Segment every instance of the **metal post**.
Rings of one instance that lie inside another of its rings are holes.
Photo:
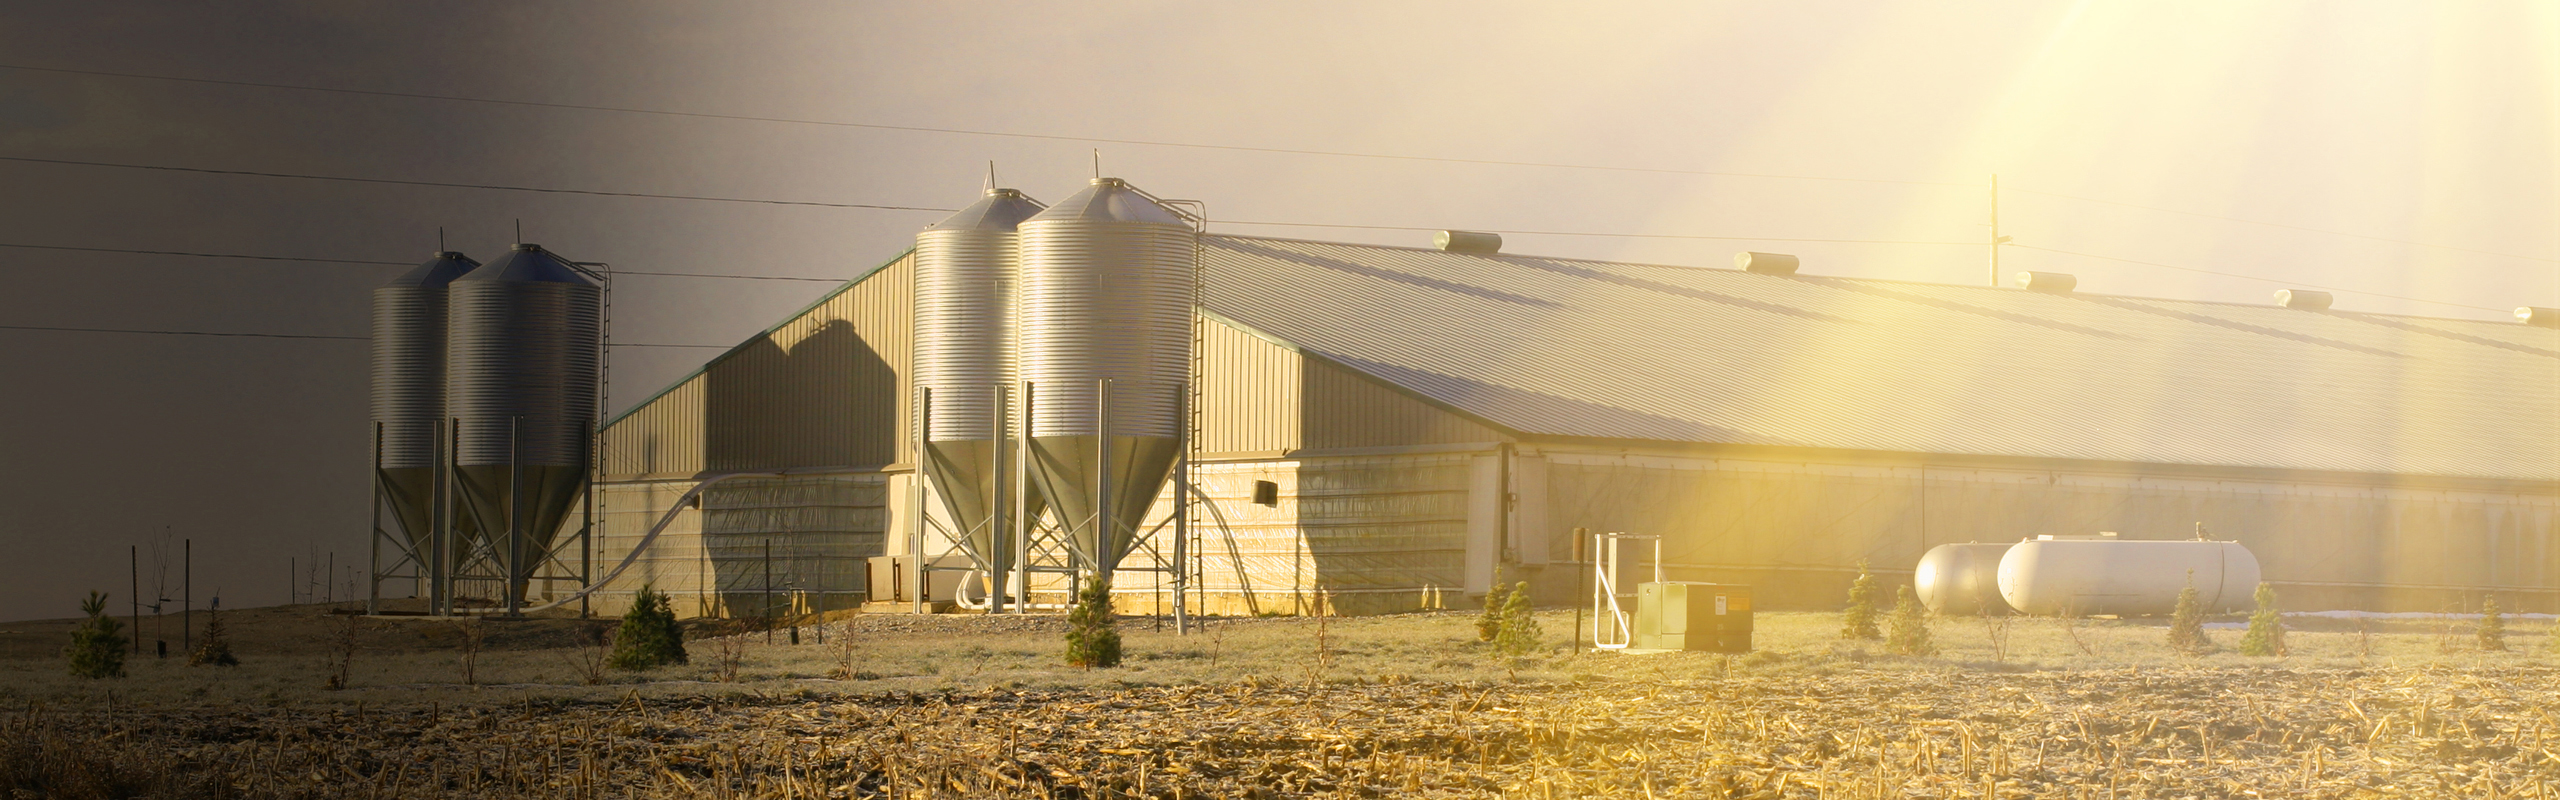
[[[1012,576],[1017,590],[1016,613],[1029,613],[1031,583],[1029,567],[1030,561],[1030,539],[1037,521],[1029,516],[1029,470],[1033,452],[1032,437],[1033,383],[1025,380],[1022,384],[1022,407],[1020,433],[1015,442],[1017,450],[1013,464],[1013,518],[1009,521],[1013,527],[1014,568]]]
[[[371,520],[369,541],[368,596],[366,611],[367,615],[377,615],[379,611],[381,569],[380,562],[380,545],[383,534],[381,522],[382,492],[382,445],[384,434],[384,424],[377,421],[374,425],[372,492],[368,504]]]
[[[1004,523],[1006,509],[1009,505],[1009,486],[1004,478],[1008,457],[1006,442],[1009,429],[1007,387],[999,384],[992,387],[992,428],[995,438],[992,448],[993,463],[989,465],[994,493],[989,496],[985,523],[990,534],[988,551],[980,554],[985,562],[983,587],[987,594],[989,614],[1001,614],[1006,610],[1005,593],[1008,588],[1006,580],[1009,566],[1007,559],[1011,546],[1007,538],[1007,527]]]
[[[1572,530],[1572,548],[1574,552],[1574,562],[1583,562],[1592,551],[1587,542],[1588,532],[1587,528],[1577,527]],[[1582,632],[1583,616],[1582,609],[1577,606],[1575,612],[1572,644],[1574,652],[1579,653],[1582,649]],[[1588,583],[1590,576],[1588,571],[1578,571],[1578,583]]]
[[[770,620],[773,615],[772,598],[772,544],[770,539],[766,537],[763,541],[763,581],[762,598],[758,615],[759,623],[765,628],[766,644],[771,645],[773,641],[772,626]]]
[[[192,600],[191,568],[192,562],[191,537],[183,540],[183,555],[182,578],[183,593],[182,610],[182,650],[192,653],[192,626],[191,622]]]
[[[1180,432],[1177,454],[1178,461],[1174,474],[1174,536],[1172,566],[1174,572],[1173,593],[1176,635],[1188,635],[1187,589],[1188,489],[1190,482],[1190,453],[1191,439],[1189,383],[1185,382],[1175,389],[1176,419]]]
[[[440,418],[436,423],[436,466],[431,489],[432,498],[430,545],[432,560],[428,567],[428,614],[438,616],[450,614],[449,595],[451,577],[448,570],[450,539],[452,535],[452,469],[458,438],[458,418]]]
[[[911,554],[915,564],[913,606],[914,614],[928,613],[927,593],[930,585],[924,555],[926,493],[925,489],[927,452],[926,448],[931,418],[932,391],[930,387],[919,387],[916,429],[913,437],[914,451],[911,478],[910,534]]]
[[[501,587],[505,603],[505,611],[508,616],[521,616],[521,598],[517,583],[521,569],[521,532],[523,511],[520,494],[521,443],[520,439],[522,416],[517,414],[510,419],[509,486],[507,501],[507,523],[506,552],[500,560],[505,573]]]
[[[1111,379],[1103,378],[1097,380],[1096,419],[1097,436],[1095,480],[1096,497],[1093,527],[1095,543],[1089,556],[1094,559],[1093,569],[1095,580],[1108,584],[1111,569],[1116,566],[1117,559],[1113,549],[1113,534],[1109,452],[1111,435],[1109,394]]]

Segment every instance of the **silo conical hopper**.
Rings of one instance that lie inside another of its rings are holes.
[[[927,228],[917,236],[915,292],[915,384],[930,391],[930,420],[924,439],[924,473],[972,550],[992,576],[1011,569],[1011,545],[997,528],[996,489],[1007,477],[1000,473],[999,445],[1008,423],[998,418],[997,391],[1018,392],[1019,372],[1015,341],[1016,287],[1020,270],[1018,224],[1040,212],[1041,206],[1016,190],[990,188],[980,201]],[[1036,518],[1042,506],[1027,502],[1027,517]],[[1011,413],[1019,413],[1020,400],[1013,398]]]
[[[1178,458],[1183,424],[1179,397],[1189,376],[1197,233],[1185,219],[1116,178],[1098,178],[1086,189],[1021,224],[1023,274],[1021,332],[1023,373],[1033,386],[1030,402],[1030,471],[1038,489],[1071,530],[1076,546],[1096,574],[1106,579],[1122,557]],[[1108,403],[1099,393],[1102,379],[1112,381]],[[1101,440],[1107,404],[1109,441]]]
[[[458,427],[455,479],[462,514],[472,518],[510,573],[507,583],[510,599],[522,600],[527,580],[545,557],[559,527],[574,506],[587,472],[597,393],[601,290],[569,263],[537,245],[519,243],[514,251],[452,282],[449,292],[447,406]]]
[[[379,480],[392,516],[423,567],[431,553],[440,422],[445,416],[445,392],[448,292],[451,282],[481,265],[459,252],[438,252],[434,257],[373,291],[371,417],[379,425]],[[450,552],[445,560],[449,568],[457,559]],[[458,525],[457,539],[465,540]]]

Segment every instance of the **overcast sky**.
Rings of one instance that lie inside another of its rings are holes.
[[[931,212],[396,185],[33,162],[18,159],[838,204],[952,207],[971,201],[991,160],[1005,183],[1051,201],[1079,188],[1098,146],[1105,169],[1162,196],[1204,199],[1221,232],[1426,246],[1427,230],[1258,226],[1262,222],[1859,242],[1507,234],[1506,251],[1718,267],[1743,249],[1800,253],[1807,273],[1957,283],[1985,282],[1988,182],[1999,175],[2004,268],[2074,272],[2083,291],[2259,304],[2285,286],[2336,287],[2339,309],[2476,318],[2560,300],[2560,7],[2547,2],[2125,2],[1447,3],[948,3],[330,2],[0,4],[0,325],[365,336],[369,290],[402,267],[31,249],[27,245],[382,261],[423,260],[444,228],[452,247],[487,260],[524,235],[568,256],[637,271],[809,277],[848,277],[900,253]],[[361,341],[0,330],[0,619],[69,616],[92,587],[125,596],[127,546],[193,537],[197,592],[236,607],[282,601],[289,557],[332,549],[350,567],[365,549],[366,345]],[[617,342],[727,346],[828,291],[817,282],[630,276],[613,298]],[[719,350],[631,346],[612,353],[614,404],[640,400]],[[111,73],[515,101],[517,105],[82,74]],[[764,118],[760,120],[556,108],[559,104]]]

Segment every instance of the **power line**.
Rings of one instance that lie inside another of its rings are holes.
[[[0,64],[0,68],[52,73],[384,97],[708,119],[1043,140],[1283,154],[1482,165],[1707,176],[1959,187],[1974,188],[1974,184],[1963,183],[1751,173],[1487,159],[1473,159],[1412,155],[1077,136],[711,113],[583,104],[496,99],[437,94],[354,89]]]
[[[215,337],[357,341],[370,341],[370,336],[361,336],[215,331],[105,328],[54,326],[0,325],[0,330],[18,330],[33,331]],[[616,343],[607,345],[614,347],[692,348],[730,349],[732,345],[630,343]]]
[[[776,205],[885,210],[950,212],[952,208],[763,199],[518,186],[491,184],[472,184],[395,179],[250,171],[9,156],[0,156],[0,160],[33,163],[276,178],[446,188],[456,188],[617,197],[725,202]]]
[[[1920,181],[1730,172],[1623,166],[1462,158],[1060,135],[711,113],[585,104],[496,99],[424,93],[385,91],[2,64],[1,69],[101,77],[484,104],[694,118],[1078,142],[1463,164],[1667,174],[1975,188],[1975,184],[1938,181]],[[2413,241],[2132,204],[2014,187],[2016,192],[2248,224],[2535,261],[2560,263],[2558,259]],[[406,182],[412,185],[444,186],[672,199],[719,200],[776,204],[942,211],[951,209],[740,199],[515,187]],[[1553,235],[1752,240],[1747,237],[1667,236],[1589,233],[1549,233]],[[1806,239],[1757,239],[1761,241],[1855,241]],[[1359,228],[1365,226],[1301,225],[1307,227]],[[1287,225],[1292,223],[1235,223],[1242,224]],[[1433,230],[1429,228],[1384,228],[1402,230]]]
[[[2071,200],[2255,225],[2377,241],[2543,262],[2560,263],[2560,259],[2533,256],[2399,239],[2254,220],[2149,206],[2027,189],[2011,189],[2013,191]]]
[[[282,173],[0,156],[0,161],[12,161],[228,175],[459,188],[489,189],[668,199],[895,210],[950,211],[942,208],[762,200],[754,199],[518,187]],[[1735,237],[1670,234],[1639,234],[1602,232],[1522,231],[1491,231],[1512,234],[1636,238],[1896,244],[1917,245],[1981,245],[1977,242]],[[2274,283],[2278,283],[2493,312],[2499,309],[2332,287],[2144,261],[2015,244],[2010,246],[2076,256]],[[1432,227],[1236,221],[1219,223],[1225,224],[1415,231],[1440,230]],[[656,273],[661,275],[688,277],[736,277],[754,279],[789,279],[776,276],[721,276],[687,273]],[[150,254],[220,257],[224,255],[170,251],[129,251]],[[282,257],[252,256],[260,259],[306,261],[339,261]],[[126,252],[97,248],[59,247],[46,249],[93,249],[104,252]],[[358,261],[342,263],[392,264],[401,262]],[[800,278],[791,280],[829,280]]]
[[[729,202],[885,210],[950,212],[952,208],[833,203],[687,195],[417,181],[410,180],[139,164],[0,156],[0,160],[64,165],[183,172],[188,173],[449,188],[481,189],[719,202]],[[1977,245],[1981,242],[1904,241],[1841,239],[1783,238],[1604,232],[1498,230],[1493,232],[1512,234],[1653,239],[1683,239],[1941,245]],[[1346,225],[1233,220],[1212,220],[1216,224],[1422,231],[1442,230],[1438,227],[1408,226]],[[687,275],[693,277],[721,277],[715,276]]]
[[[2011,243],[2006,246],[2079,257],[2098,259],[2277,284],[2303,288],[2317,289],[2484,311],[2504,313],[2511,309],[2492,308],[2412,297],[2276,279],[2212,270],[2068,251],[2029,245]]]
[[[414,262],[254,255],[250,254],[84,247],[0,242],[0,248],[13,248],[127,254],[320,263],[398,266],[414,266]],[[613,270],[616,276],[633,275],[642,276],[842,283],[844,279],[802,277],[663,272],[628,270]]]

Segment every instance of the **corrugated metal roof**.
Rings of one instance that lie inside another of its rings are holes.
[[[1203,237],[1203,305],[1215,313],[1522,434],[2534,480],[2560,479],[2560,331],[2513,324],[2125,297],[1614,263],[1231,236]]]

